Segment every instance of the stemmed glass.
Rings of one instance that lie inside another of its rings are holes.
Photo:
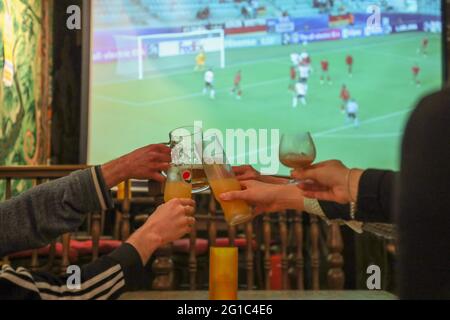
[[[279,147],[279,159],[281,163],[287,167],[294,169],[300,169],[305,168],[311,165],[314,161],[316,157],[316,150],[315,145],[310,132],[299,132],[295,133],[286,133],[281,135]],[[297,183],[299,181],[291,181]]]

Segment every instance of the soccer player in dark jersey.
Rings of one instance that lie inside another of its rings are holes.
[[[346,63],[348,68],[348,73],[350,77],[352,77],[353,65],[354,60],[353,59],[352,55],[347,55],[346,59],[345,60]]]
[[[429,39],[426,37],[425,37],[422,39],[421,46],[417,51],[417,52],[422,54],[425,57],[427,57],[428,47],[429,43]]]
[[[290,80],[288,89],[291,91],[295,91],[295,86],[297,79],[297,75],[296,66],[291,66],[290,71]]]
[[[419,74],[421,69],[420,68],[417,63],[412,67],[413,80],[413,84],[414,84],[418,87],[420,87],[421,83],[419,79]]]
[[[320,83],[323,84],[324,84],[325,78],[328,83],[330,86],[332,83],[331,78],[329,72],[329,64],[328,60],[325,59],[321,61],[321,65],[322,73],[320,79]]]
[[[233,88],[232,89],[230,93],[235,95],[236,99],[240,100],[242,97],[242,93],[241,86],[242,74],[240,69],[236,74],[234,78]]]

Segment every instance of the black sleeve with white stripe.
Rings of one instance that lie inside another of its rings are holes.
[[[73,274],[60,277],[48,273],[38,272],[31,272],[23,268],[19,268],[15,270],[8,266],[4,266],[0,273],[0,300],[21,300],[25,299],[44,300],[83,300],[94,299],[98,300],[115,299],[125,292],[139,289],[143,285],[144,269],[139,254],[133,246],[125,243],[120,247],[110,254],[80,268],[80,279],[79,288],[69,288],[68,283],[72,285],[77,284],[73,280]]]

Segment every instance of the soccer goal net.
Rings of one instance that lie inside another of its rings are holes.
[[[196,65],[196,57],[201,52],[205,52],[205,67],[225,68],[225,53],[224,32],[221,28],[217,30],[208,30],[180,33],[175,33],[148,35],[119,35],[115,36],[115,40],[118,53],[116,73],[121,76],[125,76],[131,78],[144,79],[146,76],[157,73],[162,73],[190,68],[194,69]]]

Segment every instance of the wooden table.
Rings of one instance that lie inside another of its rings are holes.
[[[398,298],[394,295],[385,291],[357,291],[349,290],[347,291],[240,291],[238,296],[240,300],[394,300]],[[127,293],[121,296],[120,300],[208,300],[208,291],[148,291],[146,292],[135,292]]]

